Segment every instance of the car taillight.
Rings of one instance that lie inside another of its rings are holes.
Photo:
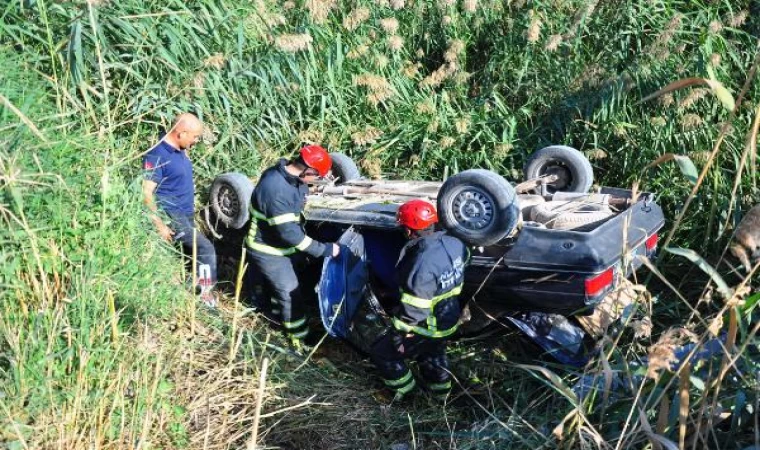
[[[613,284],[613,269],[611,266],[610,268],[599,274],[591,278],[585,279],[585,290],[587,296],[594,296],[600,293],[608,287]]]
[[[658,234],[656,233],[652,235],[645,241],[645,246],[648,251],[650,251],[656,248],[657,247],[658,239]]]

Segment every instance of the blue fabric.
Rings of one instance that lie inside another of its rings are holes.
[[[328,333],[333,337],[348,338],[353,318],[360,304],[363,300],[368,280],[363,236],[350,229],[340,238],[341,252],[337,257],[330,256],[325,258],[318,290],[320,311],[323,324]]]
[[[143,160],[144,178],[157,183],[156,195],[158,206],[167,212],[177,212],[187,214],[194,214],[194,189],[192,164],[185,151],[181,151],[173,147],[163,140],[145,155]]]
[[[196,230],[195,244],[197,251],[197,261],[198,265],[195,270],[199,286],[215,286],[217,282],[217,261],[215,247],[203,233],[195,227],[193,214],[188,214],[168,213],[169,217],[171,221],[169,225],[174,232],[173,240],[182,244],[185,257],[192,263],[193,247],[194,243],[193,230]]]
[[[581,367],[588,363],[590,356],[582,344],[585,334],[581,328],[573,324],[564,317],[559,315],[537,312],[527,312],[505,318],[514,325],[549,355],[561,363],[572,366]]]
[[[372,272],[382,283],[387,290],[395,294],[400,291],[395,267],[402,249],[408,241],[401,233],[367,229],[362,231],[368,263]]]

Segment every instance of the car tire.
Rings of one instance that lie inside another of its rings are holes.
[[[329,153],[332,161],[332,173],[334,177],[338,178],[336,185],[340,185],[347,182],[361,178],[361,173],[352,158],[340,153]]]
[[[213,212],[217,219],[223,223],[227,228],[240,229],[249,221],[249,209],[251,197],[254,189],[254,184],[245,174],[239,173],[226,173],[216,177],[213,182],[210,190],[209,201]]]
[[[517,224],[520,214],[519,204],[513,186],[504,178],[493,172],[481,169],[470,169],[452,176],[446,180],[439,191],[437,199],[438,212],[442,225],[453,235],[471,245],[484,246],[494,245],[507,236]]]
[[[556,182],[546,185],[549,193],[560,191],[583,193],[589,192],[594,180],[593,169],[588,159],[579,151],[571,147],[559,145],[544,147],[532,154],[525,165],[524,174],[526,180],[538,178],[542,176],[555,174],[560,177]]]

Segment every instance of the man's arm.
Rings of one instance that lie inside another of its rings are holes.
[[[143,200],[150,213],[150,217],[154,224],[160,236],[166,241],[171,242],[174,231],[169,228],[161,219],[158,214],[158,209],[155,200],[155,191],[158,185],[155,181],[144,179],[142,184]]]
[[[281,240],[288,244],[289,247],[293,247],[315,257],[337,256],[339,249],[338,245],[319,242],[307,236],[301,226],[298,214],[286,212],[292,210],[292,206],[281,199],[272,203],[268,212],[273,215],[269,218],[275,223],[270,223]]]
[[[298,222],[278,223],[274,228],[282,241],[287,243],[290,247],[294,247],[299,250],[316,257],[325,256],[337,256],[339,252],[339,248],[337,244],[324,243],[314,240],[306,235]]]

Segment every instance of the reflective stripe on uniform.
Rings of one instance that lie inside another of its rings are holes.
[[[396,392],[401,394],[405,394],[411,391],[416,385],[416,381],[412,378],[408,384],[402,387],[396,388],[395,389]]]
[[[249,229],[248,234],[246,238],[246,243],[249,248],[253,248],[252,247],[255,243],[255,237],[257,233],[258,229],[258,224],[257,226],[256,220],[251,220]]]
[[[405,394],[409,392],[416,386],[416,382],[412,375],[411,371],[407,369],[407,373],[402,377],[398,379],[394,380],[384,380],[385,384],[397,392],[401,394]]]
[[[249,238],[248,243],[248,247],[256,251],[267,254],[277,256],[288,256],[294,254],[297,250],[294,248],[280,249],[256,242],[252,242]]]
[[[451,389],[452,385],[451,381],[446,381],[448,382],[438,383],[428,384],[428,388],[433,391],[447,391]]]
[[[263,221],[270,225],[278,225],[286,223],[295,222],[299,222],[299,219],[297,215],[293,213],[288,213],[273,217],[269,218],[265,216],[261,213],[255,209],[251,209],[251,216],[256,219]]]
[[[280,248],[274,247],[261,243],[255,241],[255,237],[258,231],[257,220],[263,221],[271,225],[277,225],[294,222],[299,222],[299,218],[293,213],[288,213],[269,218],[251,207],[251,215],[254,220],[252,220],[248,235],[246,240],[247,246],[253,250],[263,253],[276,256],[288,256],[293,254],[297,251],[305,251],[314,241],[307,236],[296,246],[287,248]]]
[[[298,250],[303,251],[311,245],[313,241],[310,237],[306,236],[305,236],[303,240],[293,248]]]
[[[301,318],[301,319],[294,321],[290,322],[286,321],[281,322],[286,329],[294,329],[298,328],[302,326],[306,323],[306,319],[305,318]]]
[[[433,309],[437,303],[448,298],[461,294],[462,288],[462,283],[450,291],[430,299],[425,299],[403,292],[402,293],[401,301],[406,304],[422,309]]]
[[[292,337],[298,339],[303,339],[308,336],[310,330],[306,329],[301,331],[293,333],[289,332],[287,333]]]
[[[401,302],[405,304],[421,309],[426,309],[430,310],[429,314],[426,320],[427,328],[410,325],[396,318],[393,319],[393,323],[396,329],[405,332],[412,332],[419,335],[435,338],[447,337],[456,331],[458,324],[446,330],[437,330],[437,320],[434,309],[437,304],[444,300],[461,294],[463,284],[460,284],[450,291],[430,299],[425,299],[402,292]]]
[[[423,336],[434,338],[441,338],[449,336],[454,333],[455,333],[458,328],[458,323],[446,330],[431,330],[422,327],[410,325],[395,317],[392,320],[394,326],[397,330],[405,332],[411,332]]]
[[[436,331],[437,329],[437,319],[435,315],[431,313],[427,318],[426,322],[428,327],[428,330],[432,331]]]
[[[401,301],[404,303],[420,309],[430,309],[432,305],[432,300],[423,299],[418,297],[413,296],[409,294],[402,292]]]
[[[394,387],[403,385],[407,383],[412,377],[412,373],[408,368],[406,374],[401,377],[401,378],[393,380],[389,380],[387,379],[384,381],[387,386]]]
[[[267,254],[277,256],[288,256],[293,254],[296,252],[295,248],[280,249],[256,242],[252,242],[254,243],[249,243],[249,247],[254,250]]]

